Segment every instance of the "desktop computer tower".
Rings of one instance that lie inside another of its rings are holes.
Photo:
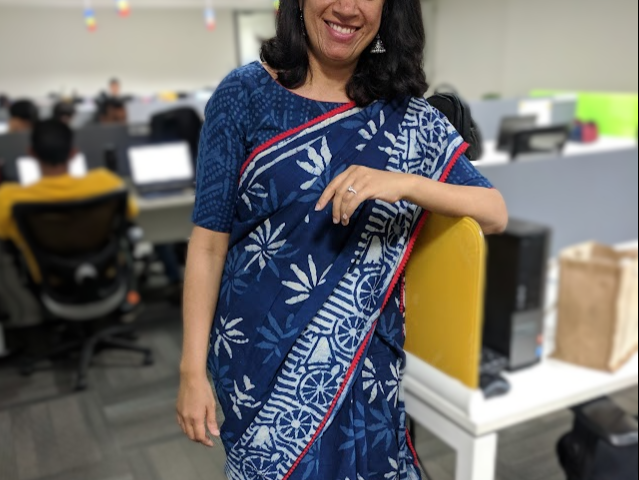
[[[550,238],[550,228],[525,221],[511,219],[507,228],[503,234],[487,237],[488,250],[487,275],[484,320],[484,336],[483,343],[485,348],[505,358],[506,369],[512,371],[532,366],[541,360],[543,344],[546,277]]]

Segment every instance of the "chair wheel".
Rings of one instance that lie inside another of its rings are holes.
[[[19,373],[23,376],[25,377],[29,377],[33,375],[35,371],[35,368],[32,366],[24,366],[19,369]]]
[[[86,391],[88,388],[88,383],[86,379],[82,378],[77,380],[75,390],[78,392]]]
[[[154,358],[152,353],[146,353],[145,356],[143,364],[145,366],[150,366],[154,365]]]

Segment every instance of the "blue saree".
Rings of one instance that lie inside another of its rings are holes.
[[[466,145],[451,125],[423,99],[409,98],[392,102],[377,102],[362,110],[353,104],[328,104],[299,97],[278,85],[257,63],[231,73],[210,101],[200,147],[194,222],[203,228],[230,233],[229,250],[211,335],[208,365],[225,418],[221,435],[227,455],[226,474],[230,480],[416,480],[421,478],[407,432],[401,380],[405,361],[404,342],[403,272],[416,239],[428,213],[408,202],[367,202],[356,211],[348,227],[333,224],[330,207],[316,213],[314,206],[330,181],[351,165],[420,175],[443,182],[490,187],[487,181],[469,164],[463,155]]]

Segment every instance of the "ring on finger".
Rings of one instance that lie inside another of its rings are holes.
[[[352,194],[357,195],[358,192],[352,185],[348,187],[347,191]]]

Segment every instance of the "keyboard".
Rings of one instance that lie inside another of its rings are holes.
[[[480,373],[483,375],[489,375],[498,376],[508,368],[509,361],[506,357],[491,349],[486,347],[483,347],[482,352],[480,366]]]

